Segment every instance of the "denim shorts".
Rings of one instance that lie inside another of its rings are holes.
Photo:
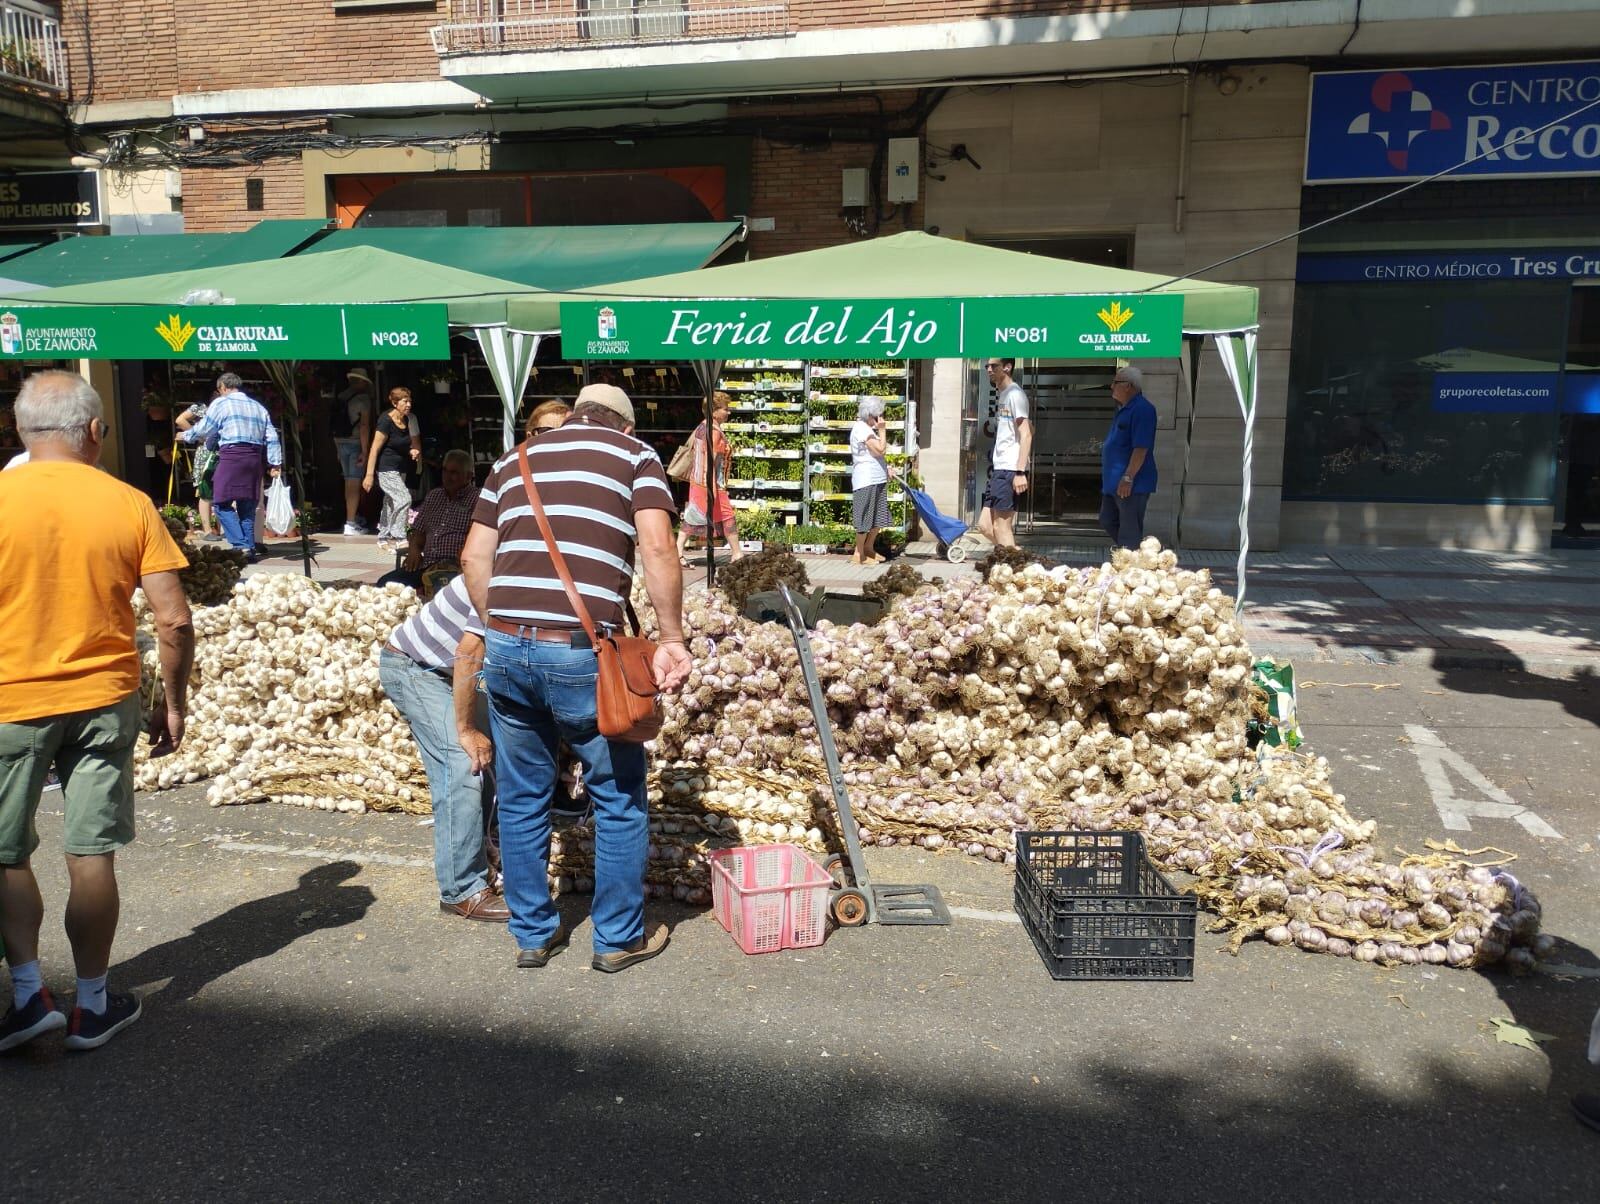
[[[365,475],[365,464],[362,457],[359,438],[340,438],[334,440],[343,479],[348,480],[363,480]]]
[[[1017,508],[1016,498],[1013,486],[1013,480],[1018,471],[1014,469],[993,469],[982,499],[982,506],[998,513],[1014,512]]]

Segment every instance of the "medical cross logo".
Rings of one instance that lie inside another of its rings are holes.
[[[1385,145],[1388,164],[1396,173],[1407,170],[1410,148],[1415,139],[1423,134],[1452,129],[1451,119],[1444,112],[1435,108],[1427,94],[1415,88],[1409,76],[1398,72],[1391,72],[1378,77],[1371,89],[1372,110],[1359,114],[1349,125],[1348,134],[1375,136]]]

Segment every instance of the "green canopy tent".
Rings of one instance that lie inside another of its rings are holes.
[[[1258,293],[1253,287],[1169,277],[1047,258],[913,232],[856,243],[565,293],[514,299],[507,306],[508,324],[517,331],[561,331],[567,357],[609,359],[676,358],[705,363],[707,398],[724,357],[821,358],[861,355],[893,359],[995,355],[1110,360],[1178,356],[1187,343],[1192,438],[1195,350],[1206,335],[1214,340],[1244,420],[1237,599],[1244,600],[1257,376]]]
[[[537,337],[506,330],[507,305],[512,299],[539,292],[528,286],[364,246],[312,256],[232,264],[29,292],[0,301],[13,334],[0,344],[0,357],[122,359],[258,359],[264,364],[298,418],[299,406],[292,377],[301,360],[448,360],[450,326],[470,328],[483,344],[501,393],[508,444]],[[296,490],[304,496],[297,423],[290,423]],[[506,347],[516,348],[511,372],[495,368]],[[309,574],[309,547],[302,532],[302,548]]]

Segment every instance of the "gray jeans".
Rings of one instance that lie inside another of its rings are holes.
[[[383,495],[378,531],[380,537],[401,541],[407,538],[406,521],[412,502],[412,497],[402,472],[391,470],[378,472],[377,481]]]
[[[1134,493],[1124,499],[1113,494],[1103,493],[1099,518],[1100,524],[1116,546],[1129,549],[1137,549],[1144,536],[1145,513],[1151,494],[1147,493]]]

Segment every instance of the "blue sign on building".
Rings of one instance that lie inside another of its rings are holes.
[[[1452,173],[1452,177],[1544,177],[1600,174],[1600,61],[1323,73],[1312,75],[1305,178],[1307,183],[1384,182],[1423,178],[1479,155],[1483,156]]]
[[[1468,281],[1600,278],[1600,247],[1539,247],[1501,250],[1343,252],[1300,254],[1296,279],[1302,283],[1347,282],[1412,283],[1427,281]]]

